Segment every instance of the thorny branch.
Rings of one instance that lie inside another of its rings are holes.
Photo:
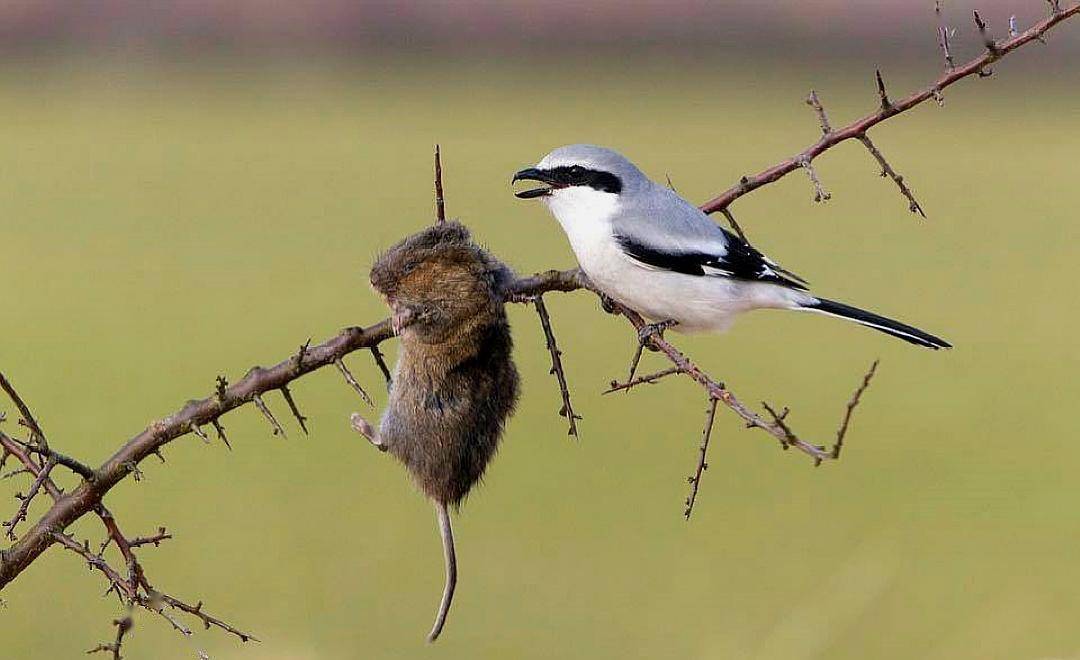
[[[221,376],[210,394],[153,423],[126,442],[97,469],[52,449],[34,415],[6,378],[0,375],[0,386],[20,412],[19,424],[30,431],[25,441],[0,431],[0,468],[12,457],[22,466],[5,476],[31,478],[14,516],[3,524],[11,535],[28,516],[32,504],[44,491],[53,503],[7,550],[0,550],[0,591],[55,543],[78,555],[107,578],[111,590],[130,608],[139,607],[158,614],[185,637],[192,633],[176,616],[177,611],[199,619],[207,628],[217,627],[245,641],[255,638],[204,612],[201,601],[193,606],[152,587],[134,550],[172,538],[163,528],[150,536],[127,539],[102,499],[125,477],[141,478],[139,464],[174,440],[190,433],[207,440],[203,427],[212,424],[219,438],[228,446],[222,416],[253,402],[271,422],[276,434],[285,432],[261,397],[270,391],[281,391],[301,427],[306,421],[296,406],[288,386],[310,373],[334,363],[363,398],[370,399],[344,366],[344,357],[367,348],[389,385],[392,376],[378,345],[393,336],[388,319],[366,328],[349,327],[320,344],[305,343],[298,353],[269,368],[255,368],[234,384]],[[922,212],[914,197],[866,135],[870,128],[931,98],[941,101],[941,90],[968,76],[983,75],[989,65],[1029,42],[1037,40],[1057,24],[1080,13],[1080,2],[1063,10],[1056,0],[1048,0],[1052,14],[1023,33],[1010,29],[1010,38],[996,42],[986,35],[983,54],[961,66],[953,66],[946,29],[939,32],[948,70],[928,87],[900,100],[890,100],[879,73],[877,80],[880,109],[840,129],[833,129],[815,92],[807,101],[818,115],[823,137],[804,151],[740,182],[702,207],[705,212],[722,211],[737,232],[743,235],[728,207],[739,197],[777,180],[796,169],[807,169],[819,198],[827,197],[810,163],[837,143],[858,138],[902,191],[914,212]],[[876,361],[849,402],[832,447],[804,442],[787,423],[788,409],[778,412],[766,403],[761,415],[744,404],[723,383],[710,376],[660,334],[647,331],[647,323],[637,312],[601,297],[606,309],[627,319],[648,348],[661,354],[673,366],[652,374],[612,384],[611,391],[628,389],[673,375],[684,375],[703,389],[711,403],[686,515],[690,513],[706,464],[706,446],[717,404],[723,404],[746,425],[778,440],[784,449],[793,448],[811,457],[815,464],[839,458],[853,413],[876,371]],[[593,289],[584,274],[577,270],[553,270],[515,280],[506,291],[507,302],[536,301],[540,317],[547,317],[540,294]],[[97,553],[91,550],[88,542],[79,543],[66,529],[89,513],[99,517],[106,528],[106,539]],[[120,658],[120,647],[132,624],[127,616],[117,620],[116,640],[95,648]],[[72,491],[64,492],[53,479],[60,466],[82,479]],[[441,182],[440,153],[436,152],[437,219],[446,217]],[[102,553],[113,544],[124,560],[126,572],[114,570]],[[575,419],[564,378],[558,380],[571,429]],[[546,334],[554,364],[559,356],[553,337]]]
[[[626,391],[643,384],[654,384],[665,377],[683,372],[680,367],[675,366],[643,376],[632,378],[623,383],[613,380],[611,381],[609,389],[603,392],[604,395],[618,391]],[[640,352],[635,355],[639,356]]]
[[[75,490],[59,498],[47,512],[5,552],[0,565],[0,588],[4,587],[56,540],[50,534],[56,530],[65,530],[75,521],[94,510],[106,493],[127,476],[136,472],[138,464],[177,438],[190,433],[195,434],[194,428],[213,424],[224,441],[224,429],[219,420],[224,414],[251,402],[265,393],[280,389],[305,375],[330,364],[355,351],[375,346],[391,336],[390,323],[385,320],[367,328],[351,327],[319,345],[309,347],[301,364],[291,357],[268,369],[254,369],[236,383],[228,384],[224,378],[220,378],[213,394],[202,399],[190,401],[178,411],[153,423],[122,446],[98,468],[92,470]],[[5,449],[11,453],[24,447],[5,443]]]
[[[909,201],[909,211],[916,213],[926,219],[926,214],[910,189],[905,182],[904,177],[896,172],[868,135],[864,134],[858,137],[858,138],[878,163],[881,168],[881,176],[891,178],[898,187],[900,192]]]
[[[860,402],[863,394],[868,388],[880,362],[876,359],[871,365],[864,377],[862,382],[853,395],[847,404],[845,413],[837,433],[836,442],[833,444],[832,455],[833,460],[838,460],[840,456],[846,434],[854,411]]]
[[[101,644],[87,651],[86,654],[105,653],[111,653],[113,660],[121,660],[121,649],[125,635],[130,631],[134,624],[133,620],[129,614],[121,619],[117,619],[112,622],[117,629],[116,637],[113,643],[105,644]]]
[[[687,478],[691,486],[691,491],[685,502],[684,517],[689,521],[698,494],[703,472],[708,468],[707,459],[707,452],[713,428],[717,403],[717,399],[709,397],[709,407],[706,412],[706,420],[703,428],[702,441],[699,447],[699,457],[694,475]]]
[[[935,5],[935,14],[938,20],[938,43],[944,57],[948,71],[955,69],[955,64],[951,52],[950,38],[955,36],[955,29],[951,29],[945,25],[942,15],[942,11],[941,0],[936,0]],[[939,96],[940,90],[936,90]]]
[[[55,528],[46,530],[51,540],[82,556],[91,568],[99,570],[109,582],[108,592],[114,593],[130,608],[138,606],[161,616],[174,628],[190,638],[192,632],[181,624],[167,608],[176,609],[198,618],[206,628],[217,627],[246,641],[256,639],[225,622],[201,611],[202,605],[192,606],[170,595],[157,591],[150,583],[134,549],[148,545],[159,546],[161,542],[173,538],[164,527],[159,527],[156,534],[130,539],[122,532],[113,514],[99,501],[91,508],[106,529],[106,538],[96,553],[91,550],[89,542],[78,543],[73,537]],[[52,499],[54,508],[68,498],[52,479],[51,473],[59,463],[51,456],[42,464],[35,462],[30,444],[0,432],[0,442],[4,460],[13,455],[24,467],[24,471],[33,477],[33,482],[19,509],[21,516],[17,514],[8,527],[8,533],[13,535],[15,525],[23,519],[31,501],[40,490],[44,490]],[[118,627],[117,636],[112,643],[99,645],[87,653],[111,652],[114,658],[119,658],[123,640],[133,624],[129,615],[113,622]],[[124,560],[127,576],[113,568],[105,557],[103,552],[111,545],[115,545]],[[10,382],[0,373],[0,378],[5,384],[3,388],[25,415],[28,409]],[[44,439],[39,426],[25,423],[38,438]],[[6,563],[9,553],[4,551],[1,563]]]
[[[0,372],[0,386],[12,401],[18,410],[21,416],[19,421],[20,425],[27,427],[31,433],[30,444],[35,444],[44,450],[48,450],[48,443],[44,433],[29,408],[12,385],[4,375]]]
[[[439,145],[435,145],[434,162],[435,199],[436,209],[436,219],[437,223],[445,222],[446,218],[445,209],[445,201],[442,176],[441,151]]]
[[[552,360],[552,366],[549,373],[555,376],[558,382],[562,401],[562,405],[558,414],[566,418],[568,422],[568,435],[579,438],[576,422],[582,418],[574,412],[561,357],[562,353],[557,344],[553,331],[549,314],[544,304],[542,295],[536,295],[533,299],[533,303],[541,322],[546,341],[546,346]]]
[[[373,359],[383,375],[387,388],[389,388],[392,382],[392,376],[384,357],[377,345],[371,345],[370,349]]]
[[[943,89],[967,77],[986,75],[987,67],[1019,48],[1033,41],[1042,40],[1044,34],[1058,24],[1080,13],[1080,2],[1064,9],[1053,3],[1051,15],[1025,31],[1006,39],[995,41],[987,35],[984,39],[985,50],[981,55],[960,66],[954,66],[948,42],[949,32],[942,25],[939,29],[939,41],[948,63],[947,70],[928,86],[900,100],[890,100],[879,75],[877,79],[880,104],[878,109],[841,128],[830,131],[804,150],[754,175],[743,176],[739,182],[718,196],[702,205],[702,210],[707,213],[722,211],[743,195],[776,181],[797,169],[806,168],[814,182],[813,171],[808,166],[815,158],[844,141],[861,138],[873,127],[930,99],[941,101]],[[822,200],[820,181],[814,184],[816,199]],[[984,23],[979,32],[985,35],[986,29]],[[912,212],[918,212],[917,205],[912,205]],[[982,23],[981,17],[975,23]]]
[[[922,217],[926,217],[922,208],[905,182],[903,177],[896,172],[867,134],[863,133],[856,137],[868,150],[881,167],[881,176],[891,178],[899,188],[901,193],[909,202],[909,210],[919,213]],[[827,114],[815,90],[811,90],[806,100],[807,104],[811,106],[817,115],[823,136],[828,136],[832,130]],[[825,201],[831,197],[824,190],[814,171],[807,160],[801,164],[809,172],[815,191],[815,201]],[[891,107],[891,102],[888,98],[880,71],[875,75],[883,108]],[[727,215],[729,210],[725,207],[722,211]]]
[[[12,581],[57,539],[54,533],[64,530],[84,515],[97,511],[104,495],[128,475],[138,474],[138,464],[177,438],[189,433],[196,435],[195,428],[212,424],[222,433],[221,416],[248,403],[260,401],[263,394],[281,389],[309,373],[338,361],[354,351],[374,348],[392,336],[388,319],[367,328],[349,327],[325,342],[309,347],[302,362],[290,357],[271,367],[251,369],[243,379],[231,384],[221,377],[210,396],[189,402],[179,410],[151,424],[121,447],[68,495],[57,492],[53,506],[4,553],[0,566],[0,589]],[[722,384],[711,377],[665,339],[654,333],[646,336],[645,345],[667,357],[678,372],[690,378],[741,418],[748,427],[760,429],[783,441],[789,433],[780,425],[753,412]],[[591,285],[579,270],[545,272],[516,280],[507,289],[507,300],[525,300],[546,292],[588,289]],[[0,435],[5,451],[21,459],[36,478],[41,468],[32,458],[26,444]],[[825,447],[795,439],[787,443],[818,460],[829,460],[832,456]],[[614,302],[613,309],[627,318],[637,332],[641,332],[647,324],[638,313]],[[272,424],[275,431],[283,431],[280,423]],[[46,479],[43,483],[48,488],[52,482]]]
[[[657,333],[647,334],[644,342],[649,348],[662,354],[669,360],[679,373],[688,377],[704,389],[707,395],[718,400],[738,416],[748,428],[758,428],[777,439],[786,446],[794,447],[814,459],[815,463],[833,459],[826,447],[805,442],[794,436],[782,423],[768,421],[745,405],[723,384],[698,367],[693,361]],[[640,334],[648,324],[638,313],[618,303],[613,303],[615,312],[624,316]]]
[[[343,360],[339,359],[334,361],[347,383],[357,392],[367,405],[372,406],[374,405],[373,401],[354,376],[345,364]]]

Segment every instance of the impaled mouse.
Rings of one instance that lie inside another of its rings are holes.
[[[450,508],[457,508],[480,478],[496,451],[505,424],[518,399],[518,375],[512,359],[512,341],[501,291],[514,276],[507,267],[474,243],[464,225],[445,221],[405,239],[379,256],[370,273],[371,284],[391,308],[393,330],[400,339],[400,354],[394,369],[388,403],[376,431],[358,412],[351,417],[352,426],[381,450],[390,452],[406,466],[419,488],[434,502],[446,560],[446,585],[429,641],[435,641],[443,628],[455,590],[457,574]]]

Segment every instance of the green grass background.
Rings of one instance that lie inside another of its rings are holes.
[[[154,584],[206,606],[264,640],[245,646],[216,631],[198,631],[190,644],[148,614],[139,614],[125,658],[191,658],[198,647],[228,659],[461,658],[1072,658],[1080,655],[1080,594],[1076,351],[1080,78],[1067,68],[1048,74],[1035,65],[1011,71],[1006,63],[995,77],[954,87],[944,109],[929,105],[889,122],[874,139],[913,186],[931,218],[919,221],[857,143],[832,150],[816,166],[833,200],[816,205],[800,172],[732,207],[757,245],[828,295],[910,321],[954,342],[956,350],[936,354],[830,319],[765,312],[743,318],[727,336],[678,338],[678,344],[750,404],[764,399],[794,408],[789,421],[809,440],[830,441],[844,404],[871,359],[881,357],[880,375],[856,415],[843,462],[818,468],[719,412],[710,463],[692,522],[680,516],[706,404],[699,389],[677,380],[616,397],[598,393],[625,370],[634,335],[584,293],[548,297],[582,423],[581,442],[567,439],[535,314],[525,306],[511,309],[524,395],[497,460],[457,521],[462,578],[447,631],[435,647],[423,643],[443,583],[433,514],[397,465],[348,431],[347,414],[363,406],[332,370],[306,378],[292,390],[311,419],[312,436],[273,437],[255,410],[245,408],[225,418],[234,451],[187,436],[144,464],[145,481],[120,484],[106,501],[133,536],[165,524],[177,539],[141,554]],[[562,233],[539,205],[512,197],[509,176],[559,144],[587,141],[614,146],[691,199],[702,200],[816,139],[816,121],[801,97],[814,84],[838,125],[874,107],[870,77],[856,67],[732,66],[657,61],[533,66],[389,62],[348,70],[47,70],[7,74],[0,89],[0,192],[4,326],[0,365],[35,408],[55,446],[96,464],[147,423],[212,390],[214,377],[281,360],[305,340],[381,319],[386,312],[365,281],[374,253],[432,219],[430,158],[433,142],[444,146],[448,211],[521,272],[574,265]],[[0,637],[5,659],[73,658],[110,636],[116,601],[99,597],[105,583],[75,556],[53,548],[3,592]],[[934,68],[898,67],[890,82],[896,95],[937,73]],[[365,355],[349,364],[382,405],[381,378]],[[79,536],[100,539],[100,525],[89,519],[75,528]],[[271,394],[267,401],[284,420],[284,403]]]

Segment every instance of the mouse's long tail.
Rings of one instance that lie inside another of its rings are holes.
[[[455,591],[457,578],[457,571],[455,549],[449,509],[446,503],[436,502],[435,506],[444,552],[446,572],[446,580],[441,602],[433,627],[428,636],[428,641],[433,642],[438,638],[444,626]]]
[[[919,329],[901,322],[864,310],[831,300],[820,298],[813,298],[811,302],[799,303],[797,309],[815,312],[835,317],[847,319],[917,345],[933,349],[951,348],[951,344],[946,341]]]

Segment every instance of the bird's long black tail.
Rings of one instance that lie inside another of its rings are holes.
[[[936,350],[942,348],[952,348],[951,344],[937,337],[912,326],[854,307],[827,299],[815,298],[816,302],[801,304],[799,309],[810,311],[850,320],[914,344]]]

